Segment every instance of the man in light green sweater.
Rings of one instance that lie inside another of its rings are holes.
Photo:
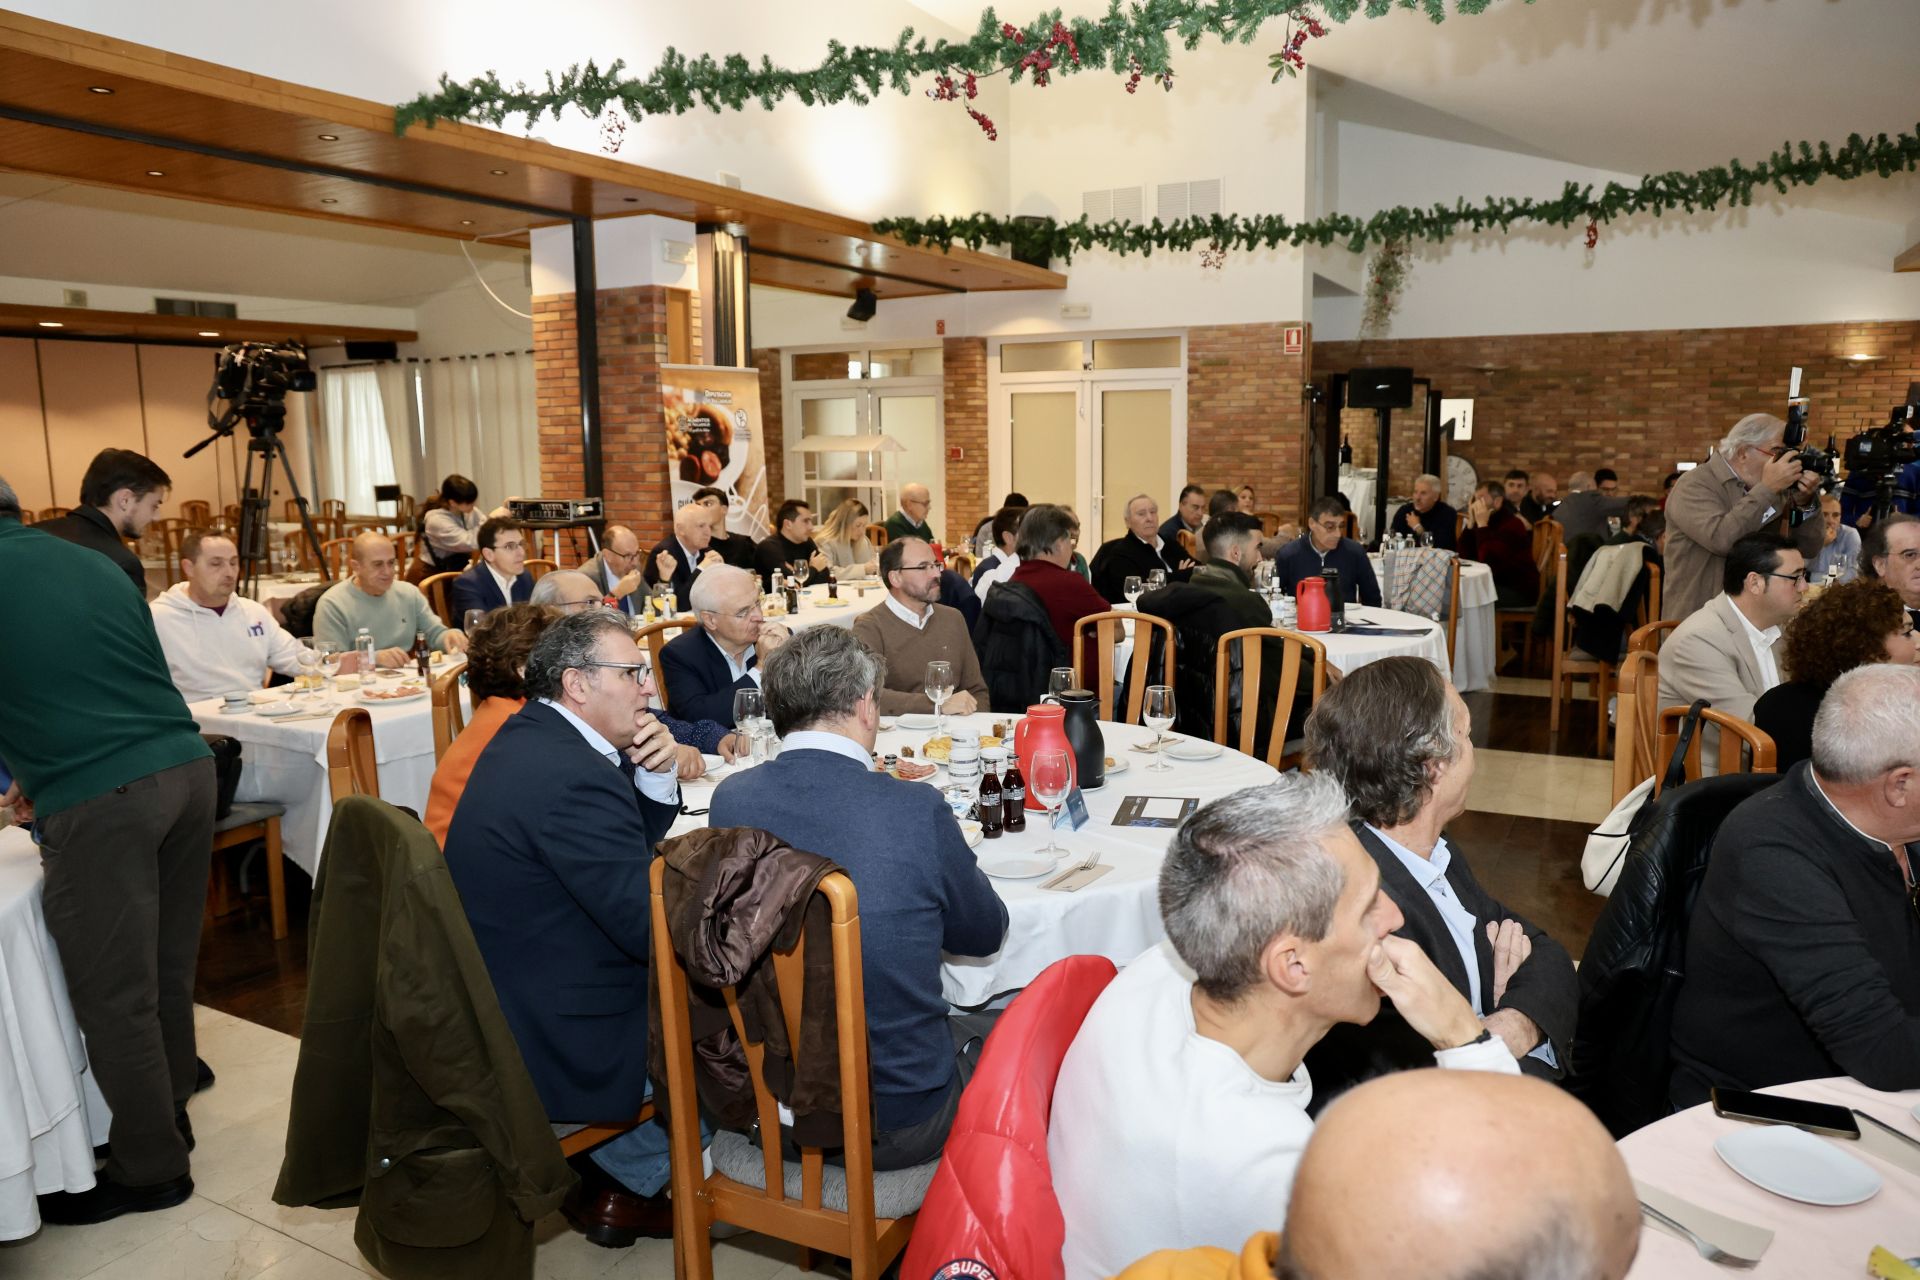
[[[879,695],[879,712],[888,715],[930,711],[934,708],[924,689],[927,664],[938,659],[951,664],[955,691],[941,709],[948,714],[967,715],[988,705],[988,690],[964,620],[958,610],[938,603],[942,566],[926,541],[910,537],[891,541],[879,554],[879,573],[890,594],[880,604],[854,621],[853,635],[886,660],[885,681]]]
[[[365,532],[356,537],[351,557],[353,577],[332,587],[321,596],[314,613],[314,639],[317,645],[337,651],[351,651],[360,628],[367,629],[375,642],[378,663],[388,666],[403,665],[417,633],[424,632],[428,643],[449,652],[464,652],[468,644],[464,632],[447,626],[432,610],[422,592],[411,584],[397,579],[397,559],[393,541],[381,533]]]

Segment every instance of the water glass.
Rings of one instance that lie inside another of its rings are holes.
[[[320,651],[320,672],[325,685],[330,690],[346,655],[341,650],[327,646]]]
[[[1071,667],[1056,667],[1050,669],[1047,700],[1058,702],[1062,694],[1076,687],[1075,669]]]
[[[1149,572],[1146,579],[1146,586],[1148,590],[1157,590],[1162,588],[1166,585],[1167,579],[1165,569],[1154,569]]]
[[[475,608],[466,610],[463,616],[462,629],[467,636],[471,637],[487,616],[488,610]]]
[[[733,700],[733,722],[737,731],[744,736],[753,734],[766,716],[764,694],[759,688],[743,688],[736,690]]]
[[[1148,771],[1161,772],[1171,771],[1171,766],[1166,763],[1164,751],[1164,732],[1176,720],[1175,696],[1173,687],[1168,685],[1150,685],[1146,688],[1143,709],[1143,722],[1155,732],[1154,749],[1154,760],[1148,767]]]
[[[297,648],[295,655],[299,670],[297,688],[309,701],[320,678],[321,656],[317,650],[307,643],[300,643]]]
[[[1049,843],[1042,852],[1057,859],[1065,854],[1065,850],[1059,847],[1054,836],[1054,822],[1059,808],[1070,792],[1072,781],[1071,758],[1069,752],[1055,748],[1035,752],[1026,779],[1031,794],[1048,810]]]

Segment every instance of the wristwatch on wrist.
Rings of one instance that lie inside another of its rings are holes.
[[[1494,1032],[1483,1024],[1480,1032],[1475,1038],[1452,1047],[1456,1049],[1491,1042],[1495,1037]]]

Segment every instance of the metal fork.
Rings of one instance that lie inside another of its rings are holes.
[[[1737,1269],[1749,1269],[1758,1265],[1759,1259],[1748,1258],[1731,1253],[1708,1241],[1673,1218],[1655,1208],[1643,1200],[1640,1204],[1643,1213],[1654,1221],[1679,1233],[1691,1242],[1701,1256],[1711,1262]]]
[[[1042,889],[1051,889],[1075,876],[1091,869],[1099,864],[1101,855],[1097,849],[1080,862],[1054,877],[1041,886]]]

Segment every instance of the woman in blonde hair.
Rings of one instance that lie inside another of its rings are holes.
[[[866,532],[870,516],[867,508],[856,499],[849,498],[836,507],[815,535],[815,542],[829,557],[833,566],[864,576],[870,576],[877,570],[877,553]]]

